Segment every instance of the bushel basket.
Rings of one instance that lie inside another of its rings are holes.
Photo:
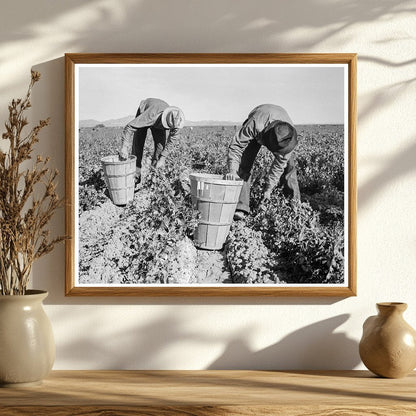
[[[212,250],[218,250],[222,249],[228,235],[243,184],[243,180],[224,180],[222,175],[196,173],[190,175],[191,189],[192,199],[194,207],[200,212],[200,220],[197,229],[194,234],[194,245],[200,248]]]
[[[134,194],[136,163],[136,156],[130,155],[128,159],[124,161],[120,161],[118,155],[112,155],[101,158],[101,162],[104,173],[104,179],[112,201],[116,205],[124,205],[133,200]]]

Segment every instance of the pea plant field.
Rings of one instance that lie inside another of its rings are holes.
[[[295,152],[302,201],[287,200],[276,187],[271,198],[266,204],[260,204],[265,178],[273,156],[265,147],[259,154],[252,172],[251,214],[243,220],[234,222],[223,249],[218,251],[198,250],[193,243],[193,234],[198,222],[198,213],[193,209],[189,184],[189,173],[196,172],[226,174],[228,146],[236,130],[236,126],[212,127],[185,127],[162,169],[155,170],[149,165],[154,142],[148,133],[143,160],[142,179],[133,201],[125,206],[117,206],[112,203],[105,185],[100,159],[104,156],[118,153],[121,128],[111,127],[80,128],[79,133],[79,185],[78,190],[79,284],[188,284],[339,284],[344,282],[344,138],[343,125],[302,125],[296,127],[301,138]]]

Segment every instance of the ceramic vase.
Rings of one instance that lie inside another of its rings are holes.
[[[378,315],[369,317],[364,323],[363,328],[363,335],[359,345],[359,351],[361,359],[367,368],[374,373],[379,376],[391,378],[400,378],[405,376],[413,370],[416,366],[416,331],[403,319],[403,313],[407,308],[407,304],[403,303],[377,303]]]
[[[0,383],[1,387],[27,386],[39,384],[49,373],[53,365],[55,357],[55,346],[51,324],[43,308],[43,300],[47,297],[48,293],[44,291],[28,290],[25,295],[12,295],[0,296]]]

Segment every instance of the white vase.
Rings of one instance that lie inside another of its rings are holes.
[[[52,368],[55,357],[55,346],[51,324],[43,308],[42,302],[48,295],[47,291],[33,290],[28,290],[25,295],[0,295],[0,383],[1,387],[28,386],[38,384],[46,377]]]

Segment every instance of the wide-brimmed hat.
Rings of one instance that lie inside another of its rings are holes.
[[[273,149],[269,149],[283,155],[289,153],[295,148],[298,143],[296,130],[293,126],[288,123],[280,121],[273,121],[263,132],[263,139],[270,139],[269,143]],[[279,128],[282,124],[287,126],[289,129],[289,133],[282,138],[280,133]],[[264,144],[267,146],[267,143]]]
[[[185,122],[185,118],[184,114],[180,108],[172,106],[168,106],[163,112],[161,116],[161,120],[162,124],[165,129],[176,129],[181,128],[183,127]]]

